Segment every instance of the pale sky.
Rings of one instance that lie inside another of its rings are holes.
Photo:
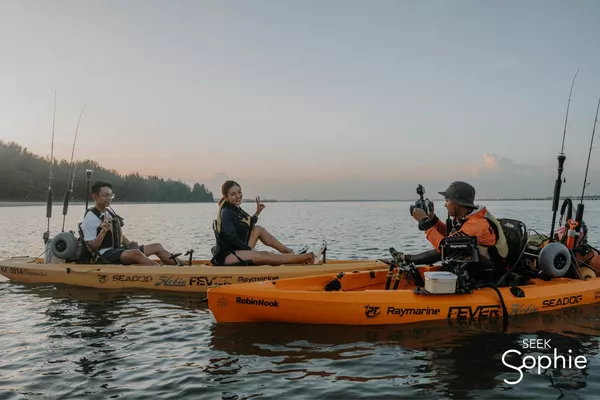
[[[580,193],[600,88],[600,2],[596,1],[324,1],[49,1],[0,1],[0,139],[16,141],[37,154],[50,155],[53,97],[57,89],[55,155],[69,159],[79,111],[87,104],[81,123],[75,158],[91,158],[108,168],[204,183],[218,196],[221,182],[229,176],[240,182],[246,195],[282,199],[386,199],[414,197],[414,187],[421,182],[432,195],[454,180],[467,180],[476,186],[478,196],[552,196],[570,83],[576,70],[580,69],[573,93],[567,137],[564,189],[571,194]],[[592,152],[589,194],[600,193],[600,154]]]

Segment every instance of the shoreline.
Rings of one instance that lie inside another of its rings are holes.
[[[356,199],[354,200],[282,200],[262,201],[265,203],[321,203],[344,202],[414,202],[416,199],[397,199],[387,200],[365,199]],[[46,206],[46,201],[0,201],[0,207],[38,206]],[[485,199],[477,200],[477,203],[483,204],[487,202],[502,201],[551,201],[553,198],[517,198],[513,199],[507,198],[505,199]],[[124,201],[117,204],[130,204],[132,205],[141,204],[214,204],[218,202],[147,202],[126,202]],[[69,206],[74,205],[84,205],[85,201],[74,201],[69,203]],[[593,201],[600,200],[600,196],[595,196],[592,198],[587,198],[583,201]],[[53,207],[63,205],[62,199],[53,202]],[[429,199],[433,201],[445,201],[442,199]],[[572,201],[579,201],[578,198],[572,197]],[[562,196],[560,200],[565,199]],[[247,201],[246,203],[251,203],[251,201]],[[94,203],[90,202],[90,205]]]

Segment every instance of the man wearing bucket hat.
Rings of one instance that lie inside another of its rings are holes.
[[[456,181],[451,183],[445,191],[437,192],[445,198],[445,205],[452,220],[451,230],[448,236],[475,236],[478,240],[480,255],[491,261],[496,268],[508,254],[508,245],[502,229],[496,218],[483,207],[475,205],[475,188],[467,182]],[[439,245],[448,234],[447,225],[437,217],[433,211],[428,216],[423,209],[414,208],[412,215],[417,222],[419,229],[425,232],[427,238],[433,246],[434,250],[415,255],[403,255],[404,261],[418,263],[432,263],[440,260]],[[494,271],[485,271],[489,274],[494,275]]]

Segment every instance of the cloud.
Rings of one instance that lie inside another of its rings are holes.
[[[496,155],[486,153],[483,155],[485,168],[489,170],[494,170],[499,168],[498,163],[500,157]]]
[[[482,173],[490,172],[495,173],[526,173],[532,169],[536,169],[536,167],[529,165],[518,164],[508,158],[492,153],[483,153],[483,163],[476,166],[475,173],[476,175]]]
[[[416,198],[415,189],[419,183],[425,186],[427,196],[432,199],[440,199],[438,192],[442,191],[453,181],[460,180],[470,182],[476,189],[478,199],[490,198],[543,197],[552,195],[555,176],[549,166],[541,166],[520,164],[507,157],[491,153],[486,153],[475,163],[446,163],[442,165],[434,165],[430,164],[414,165],[409,169],[399,170],[394,175],[388,171],[380,173],[374,169],[366,169],[360,174],[349,173],[344,176],[331,176],[325,174],[321,177],[307,176],[274,177],[262,176],[241,176],[237,178],[230,172],[218,172],[203,182],[213,192],[216,198],[220,196],[220,187],[225,180],[232,179],[238,181],[242,186],[245,198],[260,196],[266,199],[289,200],[329,200],[378,199],[387,200]]]
[[[331,169],[325,169],[321,175],[310,172],[287,171],[280,167],[276,175],[270,170],[259,172],[235,169],[227,170],[193,180],[204,184],[219,199],[223,182],[231,179],[240,183],[246,198],[260,196],[264,199],[289,200],[376,200],[416,199],[416,185],[421,184],[425,187],[427,196],[432,199],[442,199],[438,192],[445,190],[450,182],[459,180],[471,183],[476,189],[478,199],[502,198],[543,197],[552,196],[557,166],[554,160],[539,165],[518,163],[509,157],[489,152],[482,155],[474,162],[444,162],[438,163],[425,160],[419,163],[411,163],[409,167],[396,164],[365,165],[358,169],[338,168],[332,173]],[[578,165],[579,160],[573,158],[563,173],[567,180],[561,193],[573,196],[580,193],[584,167]],[[586,194],[598,193],[592,188],[587,189]],[[587,178],[600,175],[591,171]]]
[[[484,153],[482,157],[482,163],[474,165],[473,172],[473,177],[499,177],[503,176],[520,177],[527,177],[532,178],[547,175],[551,168],[547,165],[520,164],[507,157],[491,153]]]

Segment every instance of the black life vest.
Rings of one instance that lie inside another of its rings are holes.
[[[240,207],[233,206],[227,201],[223,201],[219,206],[217,214],[216,224],[215,225],[216,234],[220,237],[221,233],[221,218],[222,210],[226,207],[234,211],[238,219],[235,224],[235,229],[238,236],[246,245],[249,240],[251,232],[258,219],[256,216],[251,216]]]
[[[119,216],[110,210],[106,209],[112,218],[111,223],[111,230],[106,233],[98,249],[109,248],[117,248],[122,246],[122,234],[123,218]],[[99,211],[96,207],[92,207],[86,211],[85,215],[90,211],[100,219],[101,223],[105,220],[105,215]],[[99,235],[102,229],[100,224],[97,229],[97,235]]]

